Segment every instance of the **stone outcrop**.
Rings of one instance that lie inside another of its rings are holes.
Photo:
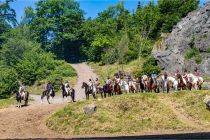
[[[95,104],[88,104],[90,105],[86,105],[83,109],[84,109],[84,113],[87,115],[91,115],[95,112],[97,108]]]
[[[206,3],[204,7],[197,9],[197,10],[190,13],[177,24],[174,28],[170,35],[169,34],[161,45],[161,49],[160,47],[154,47],[153,51],[152,52],[153,56],[158,60],[158,63],[161,67],[163,69],[170,72],[170,73],[174,73],[176,69],[182,70],[182,68],[187,68],[191,70],[191,71],[195,68],[193,67],[198,67],[202,74],[202,75],[206,75],[210,76],[210,1]],[[194,57],[190,59],[186,59],[185,56],[187,52],[188,51],[193,48],[199,51],[200,53],[199,57],[202,57],[202,60],[200,64],[197,64]]]

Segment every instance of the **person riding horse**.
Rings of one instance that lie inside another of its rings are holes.
[[[193,74],[198,77],[200,76],[200,74],[197,67],[195,67]]]
[[[26,90],[25,91],[25,86],[23,85],[23,81],[21,79],[19,82],[19,88],[18,92],[20,93],[21,97],[24,97]]]
[[[97,93],[99,92],[100,86],[99,88],[100,84],[99,80],[100,79],[96,78],[95,83]]]
[[[89,89],[89,91],[92,91],[93,89],[93,82],[90,78],[88,83]]]
[[[183,74],[183,78],[187,81],[185,82],[189,82],[188,73],[187,74],[187,69],[184,69]]]
[[[49,94],[51,94],[51,93],[53,89],[53,85],[52,87],[51,81],[48,81],[48,82],[45,87],[45,92]]]
[[[154,83],[157,84],[157,79],[156,81],[157,77],[157,73],[153,71],[151,75],[151,77]]]
[[[68,81],[65,81],[64,87],[67,94],[70,93],[71,87],[70,89],[70,85]]]

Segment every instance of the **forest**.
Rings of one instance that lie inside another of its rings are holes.
[[[0,2],[0,95],[4,95],[10,93],[13,88],[18,85],[18,80],[22,79],[26,85],[32,85],[37,81],[45,79],[50,79],[61,78],[64,76],[72,76],[76,74],[72,68],[68,66],[66,62],[73,63],[71,62],[87,61],[96,62],[102,65],[115,63],[124,64],[136,59],[141,58],[145,59],[143,70],[139,71],[139,74],[154,71],[161,71],[155,60],[151,55],[152,48],[157,41],[161,39],[161,33],[170,33],[174,25],[189,13],[199,7],[199,0],[158,0],[157,3],[150,1],[147,5],[143,5],[140,0],[133,11],[129,11],[125,9],[123,1],[119,1],[116,5],[109,6],[106,10],[100,12],[96,18],[89,18],[85,19],[85,11],[81,9],[79,3],[73,0],[39,0],[36,4],[35,8],[29,7],[25,7],[24,16],[19,24],[16,19],[16,11],[9,6],[14,0],[7,0]]]

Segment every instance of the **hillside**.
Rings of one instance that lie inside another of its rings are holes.
[[[115,73],[120,72],[118,71],[122,71],[122,65],[116,64],[118,63],[106,65],[101,66],[97,63],[89,63],[89,65],[93,68],[95,72],[99,77],[100,82],[103,83],[104,83],[104,81],[107,77],[108,76],[113,77]],[[137,59],[123,65],[123,69],[125,73],[126,72],[133,75],[134,74],[135,74],[142,69],[143,64],[145,60],[142,57],[141,59]]]
[[[173,73],[176,69],[183,70],[181,69],[186,68],[191,71],[195,68],[193,67],[198,67],[201,72],[203,76],[210,76],[210,39],[209,41],[210,33],[210,2],[207,2],[204,7],[198,9],[192,12],[191,12],[184,18],[175,26],[174,27],[170,35],[168,35],[161,45],[162,46],[157,47],[157,45],[153,50],[153,56],[157,59],[160,66],[164,69],[168,71]]]
[[[55,113],[49,118],[47,122],[47,126],[51,129],[60,133],[71,135],[101,135],[117,135],[155,133],[163,133],[185,131],[205,131],[210,130],[210,112],[206,110],[205,105],[203,102],[204,97],[209,91],[194,91],[192,92],[179,92],[171,94],[135,94],[116,96],[111,98],[107,98],[102,100],[94,100],[78,102],[74,104],[70,104]],[[83,111],[83,107],[88,104],[92,104],[92,103],[96,104],[97,108],[96,112],[90,116],[85,115]]]

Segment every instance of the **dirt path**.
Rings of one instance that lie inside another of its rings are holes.
[[[43,104],[41,104],[40,97],[41,96],[35,95],[29,95],[35,100],[31,102],[30,101],[29,106],[19,109],[13,106],[13,107],[2,109],[0,111],[0,138],[2,139],[15,138],[46,138],[65,137],[61,134],[60,134],[53,132],[46,127],[46,118],[52,113],[58,109],[62,107],[68,102],[67,100],[63,101],[61,97],[62,96],[56,96],[55,99],[51,100],[52,104],[47,104],[46,98]],[[78,81],[74,88],[75,88],[76,94],[76,100],[81,100],[85,98],[84,92],[81,88],[81,84],[83,81],[86,82],[88,81],[89,77],[91,77],[95,79],[97,77],[89,67],[84,63],[79,63],[81,64],[72,64],[72,65],[76,70],[78,74]]]

